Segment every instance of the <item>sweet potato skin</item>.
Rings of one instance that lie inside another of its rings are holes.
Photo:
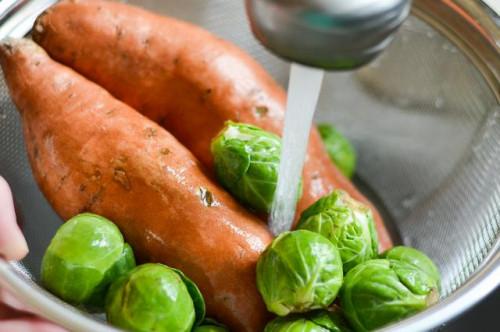
[[[194,25],[171,18],[162,17],[135,7],[115,2],[88,0],[78,1],[63,1],[51,8],[36,21],[32,37],[55,59],[71,67],[105,88],[117,97],[154,121],[160,123],[176,137],[208,168],[212,168],[212,157],[210,151],[210,141],[221,129],[225,121],[230,120],[253,124],[272,132],[281,134],[286,100],[285,92],[265,71],[256,61],[235,46]],[[329,193],[335,188],[344,189],[354,198],[370,205],[374,212],[382,250],[392,246],[391,240],[376,209],[330,161],[317,131],[312,129],[303,175],[303,196],[298,205],[299,213],[321,197]]]
[[[206,299],[209,315],[227,324],[235,331],[262,331],[268,315],[255,285],[255,266],[259,256],[272,239],[263,223],[248,213],[208,178],[193,155],[165,130],[110,95],[105,90],[49,58],[43,50],[29,40],[10,40],[0,45],[0,60],[12,98],[22,116],[26,144],[34,176],[46,198],[64,220],[85,210],[105,216],[116,223],[141,260],[161,262],[182,270],[197,283]]]

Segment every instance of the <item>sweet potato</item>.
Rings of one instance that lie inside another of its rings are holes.
[[[12,98],[22,116],[25,140],[34,176],[48,201],[64,220],[85,210],[105,216],[116,223],[141,260],[160,262],[181,269],[198,284],[207,302],[208,314],[229,325],[235,331],[261,332],[268,316],[255,284],[255,268],[258,257],[272,239],[265,224],[239,206],[235,201],[208,178],[196,158],[169,133],[125,104],[115,99],[105,90],[51,59],[40,47],[28,40],[10,40],[0,45],[0,60]]]
[[[154,121],[160,123],[187,147],[203,163],[211,169],[212,159],[209,146],[211,140],[221,129],[225,121],[232,120],[256,125],[266,130],[279,134],[282,129],[286,98],[285,92],[265,71],[256,61],[235,46],[194,25],[171,18],[164,17],[121,3],[89,0],[85,1],[62,1],[41,15],[34,26],[33,37],[55,59],[69,66],[110,91],[114,96],[130,105]],[[335,188],[342,188],[357,200],[371,204],[330,161],[316,129],[311,134],[303,176],[303,195],[298,207],[299,212]],[[382,249],[390,247],[391,241],[380,216],[373,207]]]

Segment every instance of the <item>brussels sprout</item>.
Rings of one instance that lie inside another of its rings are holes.
[[[229,332],[229,330],[223,325],[212,319],[208,318],[206,318],[200,326],[196,327],[193,331],[194,332]]]
[[[225,327],[213,325],[202,325],[197,327],[192,331],[195,332],[228,332],[228,331]]]
[[[321,326],[329,331],[334,332],[350,332],[352,331],[345,320],[340,311],[340,308],[336,308],[336,311],[326,310],[319,310],[311,312],[307,314],[308,319],[315,323],[317,325]]]
[[[354,148],[347,138],[346,138],[332,126],[328,124],[319,124],[318,129],[321,137],[323,141],[329,156],[332,161],[346,177],[351,178],[355,172],[356,164],[356,152]]]
[[[123,237],[118,228],[110,221],[103,217],[89,213],[83,213],[72,218],[60,227],[51,241],[45,253],[42,261],[41,276],[42,284],[50,291],[62,299],[76,305],[82,304],[97,308],[103,305],[105,293],[112,281],[135,266],[134,256],[130,246],[124,243]]]
[[[381,257],[391,260],[403,262],[417,268],[421,273],[415,272],[407,276],[410,278],[420,278],[420,284],[424,287],[423,292],[426,293],[430,290],[425,287],[431,284],[431,288],[438,289],[440,288],[440,274],[438,269],[432,260],[419,250],[413,248],[402,246],[398,246],[392,248],[381,254]]]
[[[345,274],[352,268],[362,262],[371,259],[376,258],[378,251],[378,241],[373,218],[370,208],[354,200],[347,193],[337,190],[320,199],[302,213],[297,228],[309,230],[321,234],[327,238],[337,246],[343,263],[343,270]]]
[[[302,332],[352,332],[338,312],[334,312],[323,310],[317,310],[315,311],[301,315],[294,314],[284,317],[279,317],[268,323],[264,331],[265,332],[295,332],[293,331]]]
[[[195,308],[189,292],[180,275],[175,271],[162,264],[154,264],[150,263],[138,266],[114,282],[109,289],[106,299],[106,314],[109,322],[118,327],[134,331],[176,331],[181,332],[190,331],[195,321]]]
[[[122,275],[131,270],[136,266],[135,258],[132,249],[128,243],[124,243],[124,248],[119,258],[114,264],[107,272],[104,278],[86,303],[86,307],[93,310],[100,310],[104,307],[106,295],[110,285],[115,280]]]
[[[419,270],[411,265],[387,259],[375,259],[364,262],[350,270],[345,276],[340,295],[341,305],[348,320],[357,331],[370,331],[417,313],[436,301],[436,294],[434,290],[425,293],[421,292],[422,288],[420,284],[421,280],[414,280],[407,275]],[[400,267],[405,264],[404,268]]]
[[[264,332],[329,332],[330,330],[321,326],[316,324],[310,320],[305,317],[291,315],[286,317],[280,317],[275,319],[266,325]]]
[[[281,138],[254,126],[228,121],[219,135],[212,141],[211,149],[214,160],[215,171],[218,181],[234,196],[247,207],[259,212],[269,213],[273,201],[277,183],[281,149]]]
[[[195,283],[190,279],[181,271],[177,269],[169,268],[178,274],[181,278],[186,286],[187,289],[192,299],[195,310],[196,317],[195,321],[194,326],[200,325],[205,319],[206,309],[205,302],[203,296],[201,292]]]
[[[257,285],[266,305],[268,310],[280,316],[295,312],[301,312],[328,307],[334,300],[342,283],[343,277],[342,264],[338,250],[329,240],[321,235],[305,230],[300,230],[292,232],[286,232],[277,237],[262,254],[257,264]]]

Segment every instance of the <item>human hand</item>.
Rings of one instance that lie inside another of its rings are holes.
[[[0,257],[9,260],[20,260],[26,256],[28,252],[28,247],[25,239],[20,229],[17,224],[13,200],[10,189],[6,181],[0,175]],[[57,326],[38,317],[30,311],[30,309],[17,300],[13,295],[4,288],[2,288],[0,282],[0,332],[8,332],[12,331],[21,332],[29,332],[33,331],[42,332],[63,332],[65,330]]]

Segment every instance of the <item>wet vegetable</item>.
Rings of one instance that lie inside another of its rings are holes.
[[[299,221],[297,228],[309,230],[321,234],[327,238],[338,247],[343,264],[344,273],[347,273],[351,268],[364,261],[375,258],[378,253],[378,244],[377,235],[373,218],[370,208],[354,200],[346,193],[337,189],[329,195],[322,198],[315,203],[303,212]]]
[[[357,159],[355,150],[350,141],[331,125],[327,124],[320,124],[318,127],[319,132],[329,156],[332,161],[346,177],[351,178],[355,172]]]
[[[197,332],[227,332],[229,331],[225,328],[220,326],[210,325],[202,325],[197,327],[192,331]]]
[[[280,316],[295,312],[301,312],[328,307],[334,300],[342,283],[343,277],[342,264],[338,250],[328,239],[319,234],[304,230],[293,231],[282,234],[274,240],[261,256],[257,264],[257,285],[266,305],[268,310]]]
[[[206,308],[205,302],[203,296],[201,292],[195,283],[190,279],[181,271],[177,269],[169,268],[180,276],[184,283],[192,299],[195,310],[196,317],[195,321],[194,326],[198,326],[205,320]]]
[[[281,150],[281,138],[252,125],[236,123],[229,121],[221,132],[212,142],[211,149],[214,160],[216,177],[221,184],[235,197],[246,206],[258,212],[270,212],[276,188]]]
[[[133,269],[136,265],[134,254],[132,249],[128,243],[125,243],[122,253],[118,259],[110,269],[109,269],[100,285],[96,288],[91,297],[85,304],[88,309],[93,310],[100,310],[104,308],[105,300],[108,289],[112,282],[122,275]]]
[[[109,322],[118,327],[134,331],[174,331],[183,332],[191,331],[196,318],[195,307],[187,287],[179,274],[165,265],[151,263],[138,266],[114,282],[110,288],[106,300],[106,314]]]
[[[104,303],[104,297],[111,282],[134,267],[135,261],[132,250],[129,245],[125,243],[122,235],[117,227],[110,221],[103,217],[89,213],[83,213],[72,218],[60,227],[51,241],[45,253],[42,261],[41,278],[43,286],[62,299],[76,305],[84,304],[92,308],[100,308]]]
[[[339,308],[335,306],[335,310],[318,310],[307,314],[308,319],[316,324],[325,328],[329,331],[334,332],[350,332],[352,331],[345,319],[341,313]]]
[[[276,318],[267,325],[264,332],[345,332],[350,332],[351,330],[343,319],[338,313],[324,310],[318,310],[302,315],[293,314],[289,316]]]
[[[430,258],[420,251],[410,247],[398,246],[392,248],[381,254],[381,257],[411,265],[423,273],[418,273],[410,269],[410,273],[406,278],[418,278],[422,279],[421,284],[424,285],[432,285],[431,288],[438,289],[440,288],[440,274],[438,268]],[[404,264],[400,267],[404,269]]]
[[[265,326],[264,332],[329,332],[329,330],[323,327],[316,324],[305,317],[296,316],[292,316],[282,317],[277,318],[272,321]]]
[[[424,284],[425,280],[408,277],[421,271],[412,265],[389,259],[377,259],[364,262],[350,270],[345,277],[340,296],[341,304],[347,319],[357,331],[369,331],[400,320],[423,310],[438,300],[437,289],[432,289],[433,284]]]
[[[212,319],[208,318],[204,320],[202,324],[194,329],[193,332],[229,332],[229,330],[223,325]]]

